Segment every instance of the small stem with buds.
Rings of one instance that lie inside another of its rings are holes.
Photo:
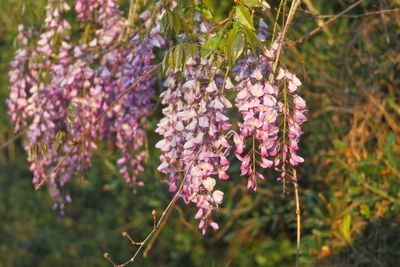
[[[141,250],[150,238],[157,233],[160,228],[161,230],[161,225],[168,217],[175,204],[179,198],[187,177],[194,163],[197,159],[203,147],[199,147],[198,151],[193,160],[187,168],[185,172],[185,174],[178,190],[167,206],[165,210],[163,212],[157,223],[153,228],[153,229],[148,235],[142,242],[138,243],[132,240],[134,243],[131,244],[139,245],[139,247],[132,257],[126,262],[122,264],[118,265],[114,264],[109,257],[107,252],[104,254],[106,259],[107,259],[116,266],[121,267],[125,266],[130,263],[133,262]],[[153,211],[153,216],[155,215]]]

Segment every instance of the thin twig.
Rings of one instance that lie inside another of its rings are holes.
[[[133,25],[136,20],[137,16],[137,12],[139,1],[137,0],[131,0],[130,3],[128,19],[129,25]]]
[[[214,25],[213,27],[209,29],[205,32],[199,35],[204,35],[209,33],[212,32],[218,28],[223,25],[231,19],[228,17]]]
[[[147,255],[151,249],[161,231],[165,225],[169,218],[178,199],[174,197],[173,202],[173,203],[168,211],[165,216],[165,218],[158,228],[157,229],[157,230],[153,235],[152,239],[151,239],[143,253],[143,257],[147,257]],[[155,226],[154,228],[156,228],[156,223]]]
[[[195,226],[194,226],[189,222],[187,221],[185,217],[182,209],[177,205],[175,205],[175,209],[178,211],[180,219],[181,222],[191,230],[200,238],[202,237],[202,236]]]
[[[270,82],[272,83],[275,73],[279,63],[279,60],[283,45],[286,34],[295,14],[298,7],[302,0],[293,0],[290,8],[284,28],[280,37],[280,41],[275,60],[272,67],[272,71],[269,77]],[[293,168],[293,176],[296,180],[294,183],[295,194],[296,206],[297,230],[297,238],[296,263],[296,267],[299,267],[300,259],[300,240],[301,234],[300,230],[301,226],[300,213],[300,204],[298,192],[298,187],[296,170]]]
[[[258,204],[262,199],[263,196],[260,193],[254,201],[252,201],[250,205],[236,209],[232,211],[228,211],[231,216],[229,220],[225,223],[223,228],[219,230],[218,234],[212,239],[212,242],[215,242],[221,239],[231,227],[234,223],[240,216],[241,215],[247,212],[248,212],[258,205]],[[257,193],[259,189],[257,187]],[[238,205],[241,204],[241,200]],[[243,197],[242,200],[244,199]]]
[[[108,107],[108,108],[99,115],[77,139],[74,143],[76,144],[80,143],[86,136],[92,128],[94,126],[111,110],[122,100],[123,100],[126,95],[131,91],[136,88],[137,85],[142,81],[150,74],[158,69],[161,65],[161,63],[158,64],[153,66],[150,70],[145,73],[137,80],[135,82],[133,85],[126,89],[120,94],[118,98],[113,101]],[[35,187],[36,190],[40,189],[49,178],[60,169],[63,163],[71,154],[75,148],[74,144],[73,146],[62,158],[57,164],[43,180],[38,184]]]
[[[304,2],[307,7],[310,11],[311,14],[314,15],[314,19],[316,20],[318,26],[319,26],[323,25],[324,21],[322,18],[317,16],[319,14],[319,10],[314,6],[311,0],[304,0]],[[324,28],[325,33],[328,35],[328,41],[331,42],[332,42],[332,34],[329,30],[328,28]]]
[[[374,187],[370,185],[366,182],[363,182],[364,187],[369,190],[378,195],[389,200],[394,203],[399,204],[400,204],[400,199],[395,198],[389,195],[385,192]]]
[[[334,21],[342,16],[349,11],[363,2],[365,0],[360,0],[355,3],[351,5],[345,9],[341,12],[336,15],[335,15],[324,23],[296,41],[293,45],[294,46],[298,44],[302,43],[307,40],[314,35],[320,31]]]
[[[297,227],[296,225],[297,231],[296,250],[296,267],[299,267],[300,263],[301,251],[300,252],[301,232],[301,213],[300,209],[299,190],[299,185],[298,185],[296,169],[293,169],[293,176],[295,180],[293,183],[294,185],[295,197],[296,207],[296,211]]]
[[[379,15],[383,14],[400,12],[400,8],[396,8],[394,9],[388,9],[373,11],[368,12],[360,14],[350,15],[343,15],[340,17],[352,18],[356,18],[368,16]],[[337,15],[313,15],[310,17],[317,18],[331,18]],[[308,13],[304,11],[304,10],[302,11],[306,13]]]
[[[292,21],[295,13],[301,1],[302,0],[293,0],[288,14],[286,22],[281,35],[280,37],[280,41],[275,60],[272,67],[272,71],[269,77],[270,82],[272,83],[273,79],[275,73],[279,62],[280,56],[282,50],[284,39],[290,24],[291,24]]]
[[[26,130],[25,130],[21,132],[20,132],[12,137],[12,138],[9,139],[2,144],[1,143],[0,150],[0,151],[6,148],[6,147],[17,139],[21,137],[25,134]]]
[[[279,5],[275,19],[275,20],[273,28],[271,42],[271,47],[273,43],[275,41],[275,37],[278,24],[279,17],[281,12],[281,9],[285,1],[283,0],[281,0],[279,4]],[[285,4],[286,6],[286,3]]]
[[[185,183],[188,174],[201,151],[201,146],[195,156],[195,157],[186,169],[185,174],[178,190],[163,212],[160,218],[157,223],[157,224],[145,239],[141,242],[139,247],[135,253],[128,261],[123,264],[116,266],[120,266],[122,267],[134,261],[136,257],[147,242],[150,238],[160,227],[160,226],[167,214],[179,197]]]

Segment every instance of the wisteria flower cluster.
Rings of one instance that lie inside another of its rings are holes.
[[[15,59],[11,64],[13,68],[10,72],[10,97],[7,102],[12,121],[16,123],[16,131],[26,131],[28,143],[25,148],[28,152],[31,169],[34,173],[33,183],[39,185],[47,180],[53,196],[59,200],[59,204],[62,211],[64,200],[70,201],[69,194],[62,197],[61,189],[74,175],[83,171],[91,164],[91,151],[97,147],[96,143],[100,140],[113,143],[121,150],[121,157],[118,161],[121,173],[130,184],[142,185],[143,181],[137,181],[138,174],[143,169],[142,162],[144,155],[145,130],[141,120],[150,114],[152,107],[151,99],[154,94],[152,87],[154,80],[151,76],[146,77],[136,84],[135,88],[130,88],[142,74],[152,68],[150,60],[154,57],[153,48],[164,46],[164,41],[159,32],[159,25],[153,23],[147,11],[139,17],[150,27],[141,41],[139,32],[127,36],[127,28],[116,0],[98,1],[76,1],[77,20],[94,21],[97,27],[78,44],[70,42],[71,26],[63,17],[63,13],[71,8],[62,0],[53,0],[48,3],[44,29],[37,42],[32,44],[35,35],[33,31],[20,26],[19,45]],[[119,96],[127,89],[131,90],[123,102],[114,104]],[[114,45],[124,38],[128,38],[126,45],[120,47]],[[103,112],[108,112],[97,123],[93,123]],[[69,155],[65,160],[63,155]]]
[[[64,121],[67,112],[65,108],[68,102],[69,97],[65,95],[66,91],[57,83],[64,79],[70,60],[68,55],[70,49],[68,32],[72,26],[60,15],[69,9],[69,5],[62,2],[49,3],[46,10],[45,30],[40,34],[39,38],[34,46],[29,45],[33,36],[33,30],[26,30],[21,25],[18,40],[21,46],[17,51],[15,60],[10,64],[14,69],[10,71],[11,91],[8,103],[10,117],[16,124],[16,131],[25,129],[28,141],[26,148],[29,153],[30,168],[34,173],[33,183],[37,184],[51,166],[55,166],[61,157],[57,152],[60,148],[48,149],[53,143],[54,137],[59,130],[65,127]],[[49,183],[50,189],[55,198],[59,198],[61,193],[58,189],[58,185],[63,185],[70,177],[69,173],[81,164],[73,155],[60,169],[59,182],[52,181]],[[66,144],[63,149],[68,149]]]
[[[199,209],[195,217],[201,221],[199,226],[204,235],[209,224],[214,230],[218,229],[218,224],[211,219],[211,214],[223,200],[223,191],[215,190],[216,178],[224,180],[229,178],[225,171],[230,167],[227,156],[231,147],[227,141],[226,136],[226,131],[232,127],[228,118],[225,114],[225,110],[233,106],[221,91],[224,85],[224,81],[219,74],[219,70],[212,66],[212,61],[196,58],[189,58],[184,74],[183,81],[178,81],[176,73],[171,73],[164,84],[168,89],[161,95],[163,104],[168,105],[163,110],[164,117],[160,122],[156,131],[164,137],[156,146],[162,151],[161,164],[158,168],[160,172],[169,174],[168,182],[171,191],[176,191],[182,181],[181,197],[187,203],[194,202]]]
[[[278,75],[273,74],[273,65],[279,40],[277,40],[270,50],[266,51],[266,56],[262,56],[257,60],[251,54],[244,60],[238,63],[234,70],[238,74],[235,79],[238,83],[232,90],[237,92],[235,103],[242,116],[242,122],[238,122],[239,132],[234,134],[235,152],[236,157],[241,161],[241,176],[248,176],[248,188],[253,190],[257,188],[256,178],[264,179],[263,175],[256,167],[273,168],[281,172],[280,180],[285,179],[288,174],[287,165],[295,166],[304,161],[297,153],[299,139],[302,133],[300,126],[305,121],[306,105],[304,100],[295,92],[301,83],[297,77],[285,69],[281,68]],[[252,144],[248,150],[248,143]],[[288,175],[294,179],[295,177]]]

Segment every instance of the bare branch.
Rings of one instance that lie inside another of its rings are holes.
[[[328,20],[324,23],[296,41],[293,45],[294,46],[307,40],[314,35],[323,29],[331,23],[337,19],[341,17],[346,13],[363,2],[365,0],[360,0],[355,3],[351,5],[345,9],[341,12],[336,15],[335,15]]]
[[[161,228],[160,226],[163,222],[168,216],[167,216],[172,209],[174,205],[179,198],[184,185],[188,174],[201,151],[201,147],[200,147],[193,160],[186,169],[185,174],[183,178],[179,188],[163,212],[157,223],[153,229],[143,241],[139,243],[137,243],[141,245],[139,247],[132,257],[126,262],[120,265],[114,265],[117,266],[122,267],[134,261],[137,256],[149,239]]]
[[[21,137],[25,134],[26,130],[25,130],[23,131],[22,131],[18,133],[11,138],[6,141],[2,144],[1,145],[0,147],[0,151],[6,148],[6,147],[17,139]]]
[[[300,209],[299,190],[299,185],[298,185],[296,169],[293,169],[293,176],[295,180],[293,183],[294,185],[295,194],[296,210],[296,219],[297,223],[296,224],[297,232],[296,251],[296,267],[299,267],[301,254],[300,246],[301,236],[301,213]]]

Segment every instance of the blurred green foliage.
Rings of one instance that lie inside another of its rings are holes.
[[[397,8],[400,3],[394,0],[367,0],[305,42],[294,46],[290,40],[283,60],[304,82],[301,92],[306,98],[310,106],[309,118],[302,143],[302,154],[308,161],[299,169],[302,215],[302,266],[400,266],[400,182],[400,129],[399,125],[400,113],[400,12],[376,12]],[[150,212],[154,209],[160,213],[172,197],[165,184],[159,183],[162,177],[155,169],[158,163],[158,152],[153,147],[159,136],[149,134],[149,158],[144,176],[147,183],[135,196],[126,185],[115,167],[113,152],[102,148],[98,150],[93,167],[85,177],[79,177],[67,187],[74,200],[67,208],[67,216],[58,219],[56,212],[51,210],[52,200],[46,190],[35,192],[30,181],[31,177],[22,147],[24,139],[16,138],[8,119],[4,102],[8,94],[6,74],[15,49],[13,43],[19,23],[40,27],[44,12],[45,1],[23,0],[0,0],[0,147],[0,266],[110,266],[102,256],[107,250],[116,262],[123,262],[132,255],[132,247],[120,234],[126,230],[137,240],[143,239],[152,228],[153,220]],[[235,171],[240,167],[235,164],[231,180],[222,184],[226,193],[225,202],[217,216],[222,228],[201,238],[193,215],[195,210],[180,203],[174,210],[147,258],[139,257],[137,262],[146,266],[293,266],[295,261],[295,212],[293,196],[280,197],[281,186],[273,177],[260,184],[257,192],[247,192],[246,183]],[[304,0],[290,30],[289,39],[293,41],[305,35],[328,18],[317,14],[336,14],[354,2],[349,0],[327,1],[320,0],[308,1]],[[227,16],[234,1],[208,0],[208,4],[214,7],[214,21],[218,22]],[[264,15],[269,25],[273,24],[278,1],[269,1],[272,9]],[[155,128],[157,117],[149,122],[150,130]]]

